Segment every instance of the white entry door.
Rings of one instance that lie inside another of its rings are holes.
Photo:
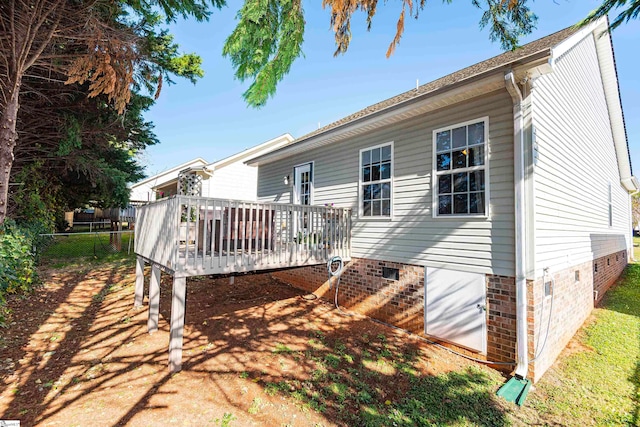
[[[312,187],[312,172],[311,163],[294,167],[294,177],[293,200],[293,204],[310,205],[311,203]],[[300,244],[303,241],[305,236],[309,233],[308,226],[308,213],[306,212],[300,213],[294,212],[293,220],[294,226],[294,236]]]
[[[484,274],[462,272],[438,268],[431,268],[427,267],[425,281],[425,334],[486,354],[487,348],[486,313],[486,287]]]
[[[312,180],[311,173],[311,163],[294,167],[294,199],[293,201],[295,204],[310,205],[311,203]]]

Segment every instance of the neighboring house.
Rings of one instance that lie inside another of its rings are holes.
[[[301,138],[283,148],[249,161],[258,167],[258,200],[346,207],[353,209],[351,259],[342,276],[339,302],[346,307],[411,331],[458,345],[495,362],[518,362],[517,374],[539,380],[621,272],[632,254],[630,194],[639,188],[632,175],[613,52],[606,19],[583,29],[569,28],[371,106]],[[328,292],[325,265],[280,271],[275,275],[309,291]]]
[[[248,162],[258,166],[257,204],[181,196],[142,207],[136,239],[137,266],[136,305],[143,303],[143,262],[151,263],[149,331],[157,329],[160,268],[174,275],[169,366],[174,371],[180,367],[187,276],[294,267],[272,273],[298,287],[329,296],[326,261],[339,254],[345,261],[338,300],[342,306],[431,338],[449,343],[490,361],[516,364],[515,375],[537,379],[546,371],[626,265],[632,253],[630,194],[638,190],[638,183],[632,175],[612,46],[605,19],[583,29],[569,28],[371,106]],[[177,230],[194,230],[194,236]]]
[[[184,163],[138,182],[131,186],[131,190],[130,201],[143,202],[151,201],[177,194],[177,188],[178,176],[181,171],[185,169],[197,167],[205,167],[209,162],[199,157]]]
[[[263,155],[272,150],[281,148],[295,139],[289,134],[285,134],[213,163],[209,163],[201,158],[197,158],[134,184],[131,188],[131,201],[151,201],[179,194],[188,194],[197,196],[246,200],[256,200],[257,190],[257,168],[244,163],[253,157]]]

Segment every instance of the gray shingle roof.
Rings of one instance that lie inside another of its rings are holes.
[[[372,114],[446,87],[464,80],[524,59],[550,49],[569,37],[580,29],[572,26],[524,45],[513,51],[509,51],[465,68],[413,89],[367,107],[299,138],[293,142],[290,146],[309,139]]]

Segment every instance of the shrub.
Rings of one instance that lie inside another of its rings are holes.
[[[33,248],[45,244],[38,235],[48,230],[40,223],[34,223],[22,226],[18,226],[14,221],[7,219],[4,224],[0,226],[0,325],[4,325],[8,319],[9,310],[5,303],[8,294],[23,294],[32,291],[39,283],[36,267],[36,254]]]

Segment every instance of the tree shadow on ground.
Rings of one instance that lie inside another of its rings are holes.
[[[16,359],[17,365],[11,376],[3,378],[6,385],[12,387],[10,400],[1,418],[20,419],[24,425],[32,425],[47,419],[65,408],[57,398],[69,391],[100,376],[101,380],[84,389],[79,395],[85,395],[99,388],[107,378],[123,373],[107,374],[103,361],[111,356],[117,347],[106,345],[114,340],[125,342],[140,332],[123,330],[101,322],[101,317],[107,313],[111,316],[120,317],[128,313],[125,308],[105,303],[105,299],[114,285],[121,282],[130,269],[129,265],[115,264],[110,267],[96,270],[86,270],[73,274],[53,275],[51,279],[57,289],[50,293],[45,289],[39,292],[40,298],[22,309],[19,315],[31,313],[32,317],[20,320],[31,333],[23,336],[19,352],[12,353]]]
[[[22,359],[29,357],[35,362],[17,368],[17,392],[4,391],[0,404],[4,418],[21,419],[24,425],[72,421],[79,425],[151,425],[173,420],[194,425],[203,425],[232,412],[237,419],[232,425],[279,425],[304,419],[307,424],[370,426],[464,423],[501,426],[507,424],[505,407],[493,396],[501,375],[359,316],[343,316],[329,305],[266,275],[242,276],[233,285],[226,279],[197,278],[189,280],[184,347],[183,371],[173,376],[167,372],[171,277],[162,276],[159,332],[146,334],[146,310],[133,310],[133,268],[128,265],[124,270],[103,266],[64,286],[67,294],[59,296],[57,327],[62,332],[53,349],[43,346],[36,350],[28,348],[28,341],[47,341],[38,331],[55,317],[43,317],[28,328],[31,337],[22,343]],[[56,352],[44,358],[44,350]]]

